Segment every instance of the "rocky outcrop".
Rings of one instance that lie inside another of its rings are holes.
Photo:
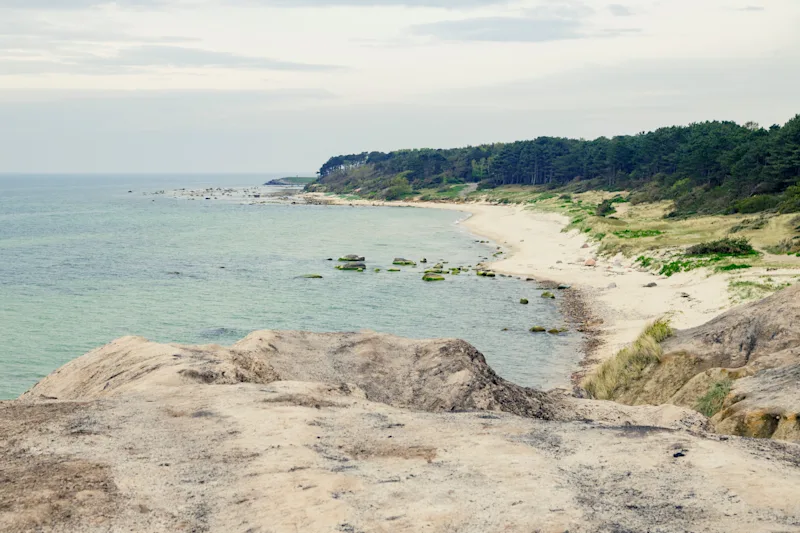
[[[218,346],[185,346],[154,343],[138,337],[124,337],[69,363],[22,395],[22,399],[49,398],[63,400],[83,400],[100,398],[134,390],[144,383],[176,385],[188,381],[206,384],[269,383],[276,381],[300,381],[360,389],[368,400],[398,407],[434,412],[446,411],[483,410],[501,411],[529,417],[553,418],[556,411],[553,400],[545,393],[513,384],[501,378],[487,365],[483,355],[468,343],[458,340],[440,340],[418,341],[374,333],[323,334],[303,332],[260,331],[252,334],[229,348]]]
[[[800,519],[800,445],[705,435],[701,416],[675,406],[639,407],[576,399],[557,391],[546,393],[516,386],[497,376],[473,347],[461,341],[416,341],[372,333],[332,334],[258,331],[231,347],[159,344],[135,337],[121,338],[62,367],[14,402],[0,402],[0,503],[1,532],[303,531],[480,532],[715,531],[729,533],[790,530]]]
[[[800,442],[800,320],[800,285],[794,285],[760,301],[736,308],[699,327],[677,332],[662,344],[660,363],[643,372],[641,378],[616,399],[632,405],[668,403],[698,409],[708,415],[715,430],[721,433],[764,438],[775,438]]]

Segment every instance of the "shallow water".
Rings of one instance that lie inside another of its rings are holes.
[[[449,261],[450,265],[473,265],[494,251],[458,225],[464,214],[426,209],[272,205],[254,206],[217,202],[189,201],[142,194],[163,188],[256,185],[273,176],[23,176],[0,176],[0,398],[13,398],[60,365],[117,337],[133,334],[164,342],[230,344],[256,329],[295,329],[319,331],[352,331],[368,329],[417,338],[458,337],[473,343],[501,375],[525,386],[550,387],[564,384],[579,358],[579,335],[550,336],[527,333],[531,325],[558,326],[564,323],[553,302],[539,298],[534,284],[507,278],[483,279],[471,274],[449,277],[446,282],[423,283],[422,268],[405,268],[399,273],[386,272],[395,256]],[[327,259],[350,253],[366,255],[369,269],[364,273],[338,272]],[[296,278],[313,272],[325,276],[320,280]],[[531,305],[519,305],[520,297],[528,297]]]

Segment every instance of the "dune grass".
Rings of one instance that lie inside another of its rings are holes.
[[[636,340],[630,345],[620,351],[612,358],[606,361],[583,381],[582,386],[592,398],[606,400],[614,400],[623,392],[629,389],[631,385],[641,377],[647,369],[660,363],[663,352],[660,344],[672,335],[673,331],[668,318],[662,318],[648,325]]]
[[[704,396],[698,399],[694,407],[697,411],[710,418],[722,410],[723,406],[724,400],[730,392],[732,388],[733,381],[729,379],[725,379],[717,382],[712,385]]]

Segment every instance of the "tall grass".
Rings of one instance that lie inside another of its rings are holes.
[[[668,318],[662,318],[648,325],[636,340],[630,345],[620,351],[612,358],[606,361],[583,381],[582,386],[592,398],[606,400],[613,400],[617,398],[642,376],[647,369],[660,363],[663,351],[659,344],[674,334]]]

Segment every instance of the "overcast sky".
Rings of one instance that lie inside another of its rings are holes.
[[[800,111],[800,0],[621,0],[619,4],[596,0],[107,0],[0,0],[0,172],[305,172],[317,170],[329,156],[344,153],[418,147],[450,147],[551,135],[594,138],[710,119],[783,123]]]

